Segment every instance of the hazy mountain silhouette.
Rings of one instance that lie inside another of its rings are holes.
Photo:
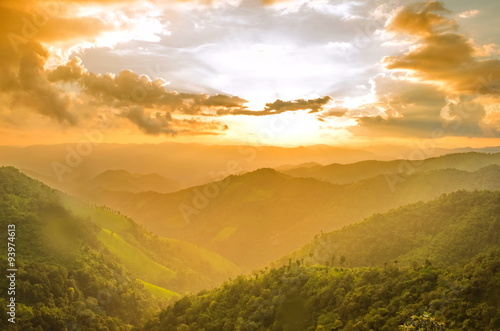
[[[101,188],[110,190],[121,191],[136,192],[153,191],[163,193],[167,193],[177,191],[181,188],[181,184],[174,180],[167,178],[156,173],[147,174],[143,175],[139,174],[132,174],[125,170],[107,170],[83,184],[90,189]]]
[[[350,164],[339,164],[337,163],[324,166],[307,164],[287,169],[277,169],[284,173],[296,177],[308,177],[325,180],[334,183],[345,184],[387,173],[402,174],[406,175],[410,173],[449,168],[468,171],[474,171],[488,165],[493,164],[500,165],[500,153],[490,154],[472,152],[464,153],[450,154],[438,157],[430,158],[423,160],[408,160],[376,161],[372,160],[359,162]]]
[[[113,192],[105,190],[96,191],[92,198],[132,217],[155,233],[192,242],[215,251],[229,259],[246,271],[266,264],[304,245],[321,231],[330,231],[361,220],[369,215],[413,202],[435,198],[441,194],[461,190],[488,189],[495,190],[500,188],[500,166],[492,165],[472,172],[449,169],[420,172],[404,177],[398,177],[396,181],[383,175],[350,184],[340,185],[308,178],[294,178],[270,169],[263,169],[242,175],[229,177],[223,181],[167,194],[148,192],[141,193]]]

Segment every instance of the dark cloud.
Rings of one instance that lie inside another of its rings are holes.
[[[179,134],[198,135],[220,135],[224,131],[228,130],[230,128],[225,124],[214,120],[210,121],[203,120],[195,117],[196,118],[184,119],[174,119],[173,122]]]
[[[65,125],[76,125],[77,117],[72,111],[72,106],[69,97],[49,81],[44,67],[50,55],[47,49],[43,46],[42,42],[56,42],[76,38],[89,38],[101,32],[103,28],[101,22],[94,18],[61,18],[65,12],[61,2],[25,1],[27,0],[2,2],[0,6],[0,94],[9,107],[15,109],[20,106],[35,110],[38,113],[53,119]]]
[[[151,135],[167,134],[168,135],[175,135],[178,133],[170,127],[170,123],[173,119],[169,113],[161,114],[158,111],[154,116],[154,117],[146,115],[144,109],[138,106],[134,106],[122,111],[120,116],[128,119],[137,126],[140,130],[146,134]]]
[[[267,103],[264,111],[274,112],[279,113],[286,111],[295,110],[311,110],[311,112],[317,112],[332,99],[329,95],[321,98],[307,100],[301,99],[293,101],[287,101],[277,100],[272,103]]]
[[[320,119],[322,119],[330,117],[342,117],[346,115],[349,111],[349,109],[340,107],[335,107],[324,111],[317,117]]]
[[[48,77],[53,81],[77,82],[82,86],[84,93],[94,98],[101,104],[112,106],[117,108],[134,105],[169,111],[173,113],[179,113],[191,115],[219,116],[224,115],[243,115],[260,116],[278,114],[288,111],[307,110],[314,112],[321,110],[331,100],[330,96],[307,100],[302,99],[291,101],[277,100],[271,103],[267,103],[264,109],[260,111],[248,110],[245,105],[248,101],[237,96],[229,96],[221,94],[211,95],[201,94],[179,93],[166,90],[164,86],[165,82],[161,79],[150,80],[147,76],[137,74],[129,70],[123,70],[117,75],[108,74],[102,75],[88,72],[82,67],[80,59],[73,59],[64,66],[60,66],[49,73]]]
[[[314,99],[304,100],[306,99],[300,99],[292,101],[283,101],[279,99],[271,103],[267,103],[264,109],[259,111],[255,111],[243,109],[238,109],[232,110],[222,109],[218,111],[218,115],[239,115],[260,116],[264,116],[269,115],[278,114],[289,111],[308,110],[312,113],[322,110],[325,105],[333,99],[329,96],[325,96],[320,98]]]
[[[243,105],[249,101],[238,97],[219,94],[211,96],[204,94],[179,93],[165,90],[165,80],[159,79],[150,80],[146,75],[139,75],[129,70],[123,70],[117,75],[108,74],[102,75],[88,72],[82,67],[80,59],[72,59],[66,65],[60,66],[49,73],[48,77],[54,82],[62,81],[67,82],[75,82],[81,85],[84,93],[93,98],[100,104],[119,108],[134,105],[193,115],[213,115],[212,109],[222,109],[226,110],[237,109],[245,109]]]

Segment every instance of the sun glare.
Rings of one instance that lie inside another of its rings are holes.
[[[236,120],[232,119],[232,124],[229,125],[230,129],[226,138],[243,140],[252,145],[266,145],[295,146],[313,144],[318,143],[321,133],[321,122],[317,120],[316,116],[305,111],[297,111],[295,112],[287,112],[280,114],[265,116],[241,116]],[[239,134],[245,131],[245,138]]]

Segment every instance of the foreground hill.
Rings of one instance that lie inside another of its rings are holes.
[[[500,330],[500,243],[497,235],[500,223],[499,212],[500,192],[457,192],[430,202],[411,205],[375,217],[337,233],[336,240],[346,243],[353,238],[349,229],[355,228],[365,236],[348,246],[353,257],[358,253],[379,260],[374,262],[360,258],[358,265],[383,264],[383,260],[405,260],[413,249],[430,254],[416,254],[413,263],[391,263],[381,267],[338,268],[324,265],[304,266],[298,259],[276,269],[270,269],[231,281],[214,290],[183,298],[151,320],[144,330],[317,330],[397,330],[400,326],[405,330]],[[346,266],[351,258],[346,254]],[[414,231],[414,238],[408,234]],[[375,236],[370,234],[376,229]],[[418,220],[413,221],[410,215]]]
[[[17,274],[17,327],[25,331],[40,325],[45,330],[71,329],[76,325],[85,329],[94,330],[104,327],[111,329],[128,329],[133,325],[138,325],[160,307],[160,303],[179,296],[178,292],[196,291],[214,286],[240,271],[234,265],[216,254],[189,243],[153,236],[132,221],[103,208],[94,208],[63,195],[39,182],[28,177],[11,167],[1,167],[0,172],[0,227],[6,230],[9,224],[15,224],[15,246]],[[7,291],[3,291],[0,297],[2,310],[6,310]],[[2,243],[7,247],[7,231],[2,231]],[[2,288],[7,288],[7,278],[3,277],[1,281]],[[1,259],[2,265],[7,270],[5,254]],[[5,317],[0,323],[2,330],[7,324]]]
[[[418,173],[399,178],[395,181],[382,175],[352,184],[336,185],[314,179],[294,178],[270,169],[264,169],[238,176],[231,176],[222,181],[169,194],[113,192],[101,190],[94,199],[126,214],[157,234],[189,241],[214,251],[229,259],[246,271],[266,265],[306,244],[322,231],[331,231],[358,221],[377,212],[383,212],[402,205],[422,200],[429,200],[442,194],[460,190],[488,189],[495,190],[500,189],[500,166],[493,165],[473,172],[445,169]]]
[[[281,260],[282,265],[288,264],[289,258],[293,261],[298,259],[309,265],[320,264],[338,266],[359,267],[384,266],[394,263],[405,264],[430,260],[439,265],[460,264],[480,253],[500,246],[500,193],[487,191],[472,192],[458,191],[425,203],[421,202],[395,209],[383,214],[376,214],[363,221],[333,232],[316,236],[313,242]]]
[[[359,162],[350,164],[342,164],[336,163],[325,166],[306,164],[294,168],[281,170],[284,173],[296,177],[309,177],[324,180],[333,183],[344,184],[370,178],[378,175],[391,174],[407,175],[412,173],[429,171],[433,170],[450,168],[467,171],[475,171],[483,167],[494,164],[500,165],[500,153],[487,154],[487,153],[468,152],[464,153],[450,154],[438,157],[429,158],[424,160],[406,160],[376,161],[372,160]]]

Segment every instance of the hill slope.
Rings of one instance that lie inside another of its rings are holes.
[[[175,292],[195,291],[216,285],[239,271],[234,265],[216,254],[191,244],[151,235],[132,221],[103,208],[94,208],[66,196],[28,177],[11,167],[1,167],[0,172],[0,227],[7,229],[8,224],[14,224],[16,229],[16,265],[19,271],[17,275],[18,327],[28,330],[39,325],[48,330],[71,329],[72,325],[78,325],[85,329],[95,330],[105,326],[111,329],[128,329],[133,325],[138,325],[154,311],[158,309],[159,301],[179,295]],[[0,297],[2,307],[6,308],[7,292],[3,291]],[[2,231],[2,247],[7,243],[7,231]],[[1,281],[2,288],[8,288],[5,276]],[[1,261],[6,270],[6,256]],[[0,326],[5,327],[6,319],[2,319]]]
[[[337,268],[323,265],[305,266],[299,261],[292,262],[275,269],[270,269],[229,282],[215,290],[184,298],[165,310],[146,325],[145,330],[249,330],[397,330],[400,325],[403,330],[500,330],[500,243],[498,237],[500,192],[457,192],[430,202],[406,206],[337,232],[336,240],[346,244],[353,236],[349,231],[354,228],[369,237],[376,228],[375,237],[382,237],[375,243],[373,238],[367,245],[362,238],[349,245],[350,252],[376,258],[386,252],[385,259],[397,258],[403,260],[416,244],[429,260],[421,262],[391,264],[384,267]],[[419,212],[425,212],[417,221],[410,220]],[[442,233],[447,233],[446,241],[442,242]],[[441,244],[434,254],[436,241]],[[377,258],[381,264],[384,258]],[[414,231],[418,227],[423,232]]]
[[[383,214],[376,214],[363,221],[333,232],[316,236],[315,240],[299,250],[280,260],[283,265],[298,259],[309,265],[314,264],[355,267],[383,266],[395,262],[402,263],[431,261],[443,266],[462,263],[480,253],[500,246],[500,192],[481,191],[477,192],[458,191],[425,203],[421,202],[395,209]]]
[[[142,280],[180,293],[189,292],[196,292],[202,289],[214,287],[223,281],[240,273],[239,268],[226,259],[215,253],[191,243],[150,234],[132,220],[105,207],[91,207],[86,204],[71,198],[63,197],[64,206],[74,214],[87,220],[101,227],[98,238],[128,269]]]
[[[47,330],[57,330],[72,329],[76,326],[83,330],[94,330],[102,328],[119,329],[129,329],[134,325],[138,325],[158,308],[158,304],[149,292],[98,242],[97,235],[99,228],[93,224],[71,214],[60,204],[58,192],[23,175],[14,168],[0,168],[0,228],[5,229],[10,225],[15,225],[15,239],[8,241],[15,244],[15,266],[18,270],[15,276],[15,296],[16,307],[15,326],[12,330],[34,330],[40,328]],[[8,297],[5,290],[0,295],[1,310],[4,317],[0,321],[0,329],[9,330],[7,319],[7,303],[13,293]],[[2,232],[1,242],[3,247],[7,246],[7,230]],[[0,285],[4,289],[9,288],[8,279],[2,276]],[[5,271],[7,267],[6,256],[2,255],[1,264]],[[142,306],[143,311],[129,311],[129,307]]]
[[[376,212],[383,212],[395,207],[422,200],[429,200],[441,194],[463,189],[500,189],[500,166],[493,165],[474,172],[447,169],[418,173],[405,177],[394,185],[383,175],[351,184],[336,185],[312,179],[294,178],[269,169],[264,169],[238,176],[231,176],[223,181],[168,194],[100,191],[94,199],[130,216],[155,233],[192,242],[217,252],[247,271],[267,264],[297,249],[311,240],[319,231],[331,231],[360,220]]]

